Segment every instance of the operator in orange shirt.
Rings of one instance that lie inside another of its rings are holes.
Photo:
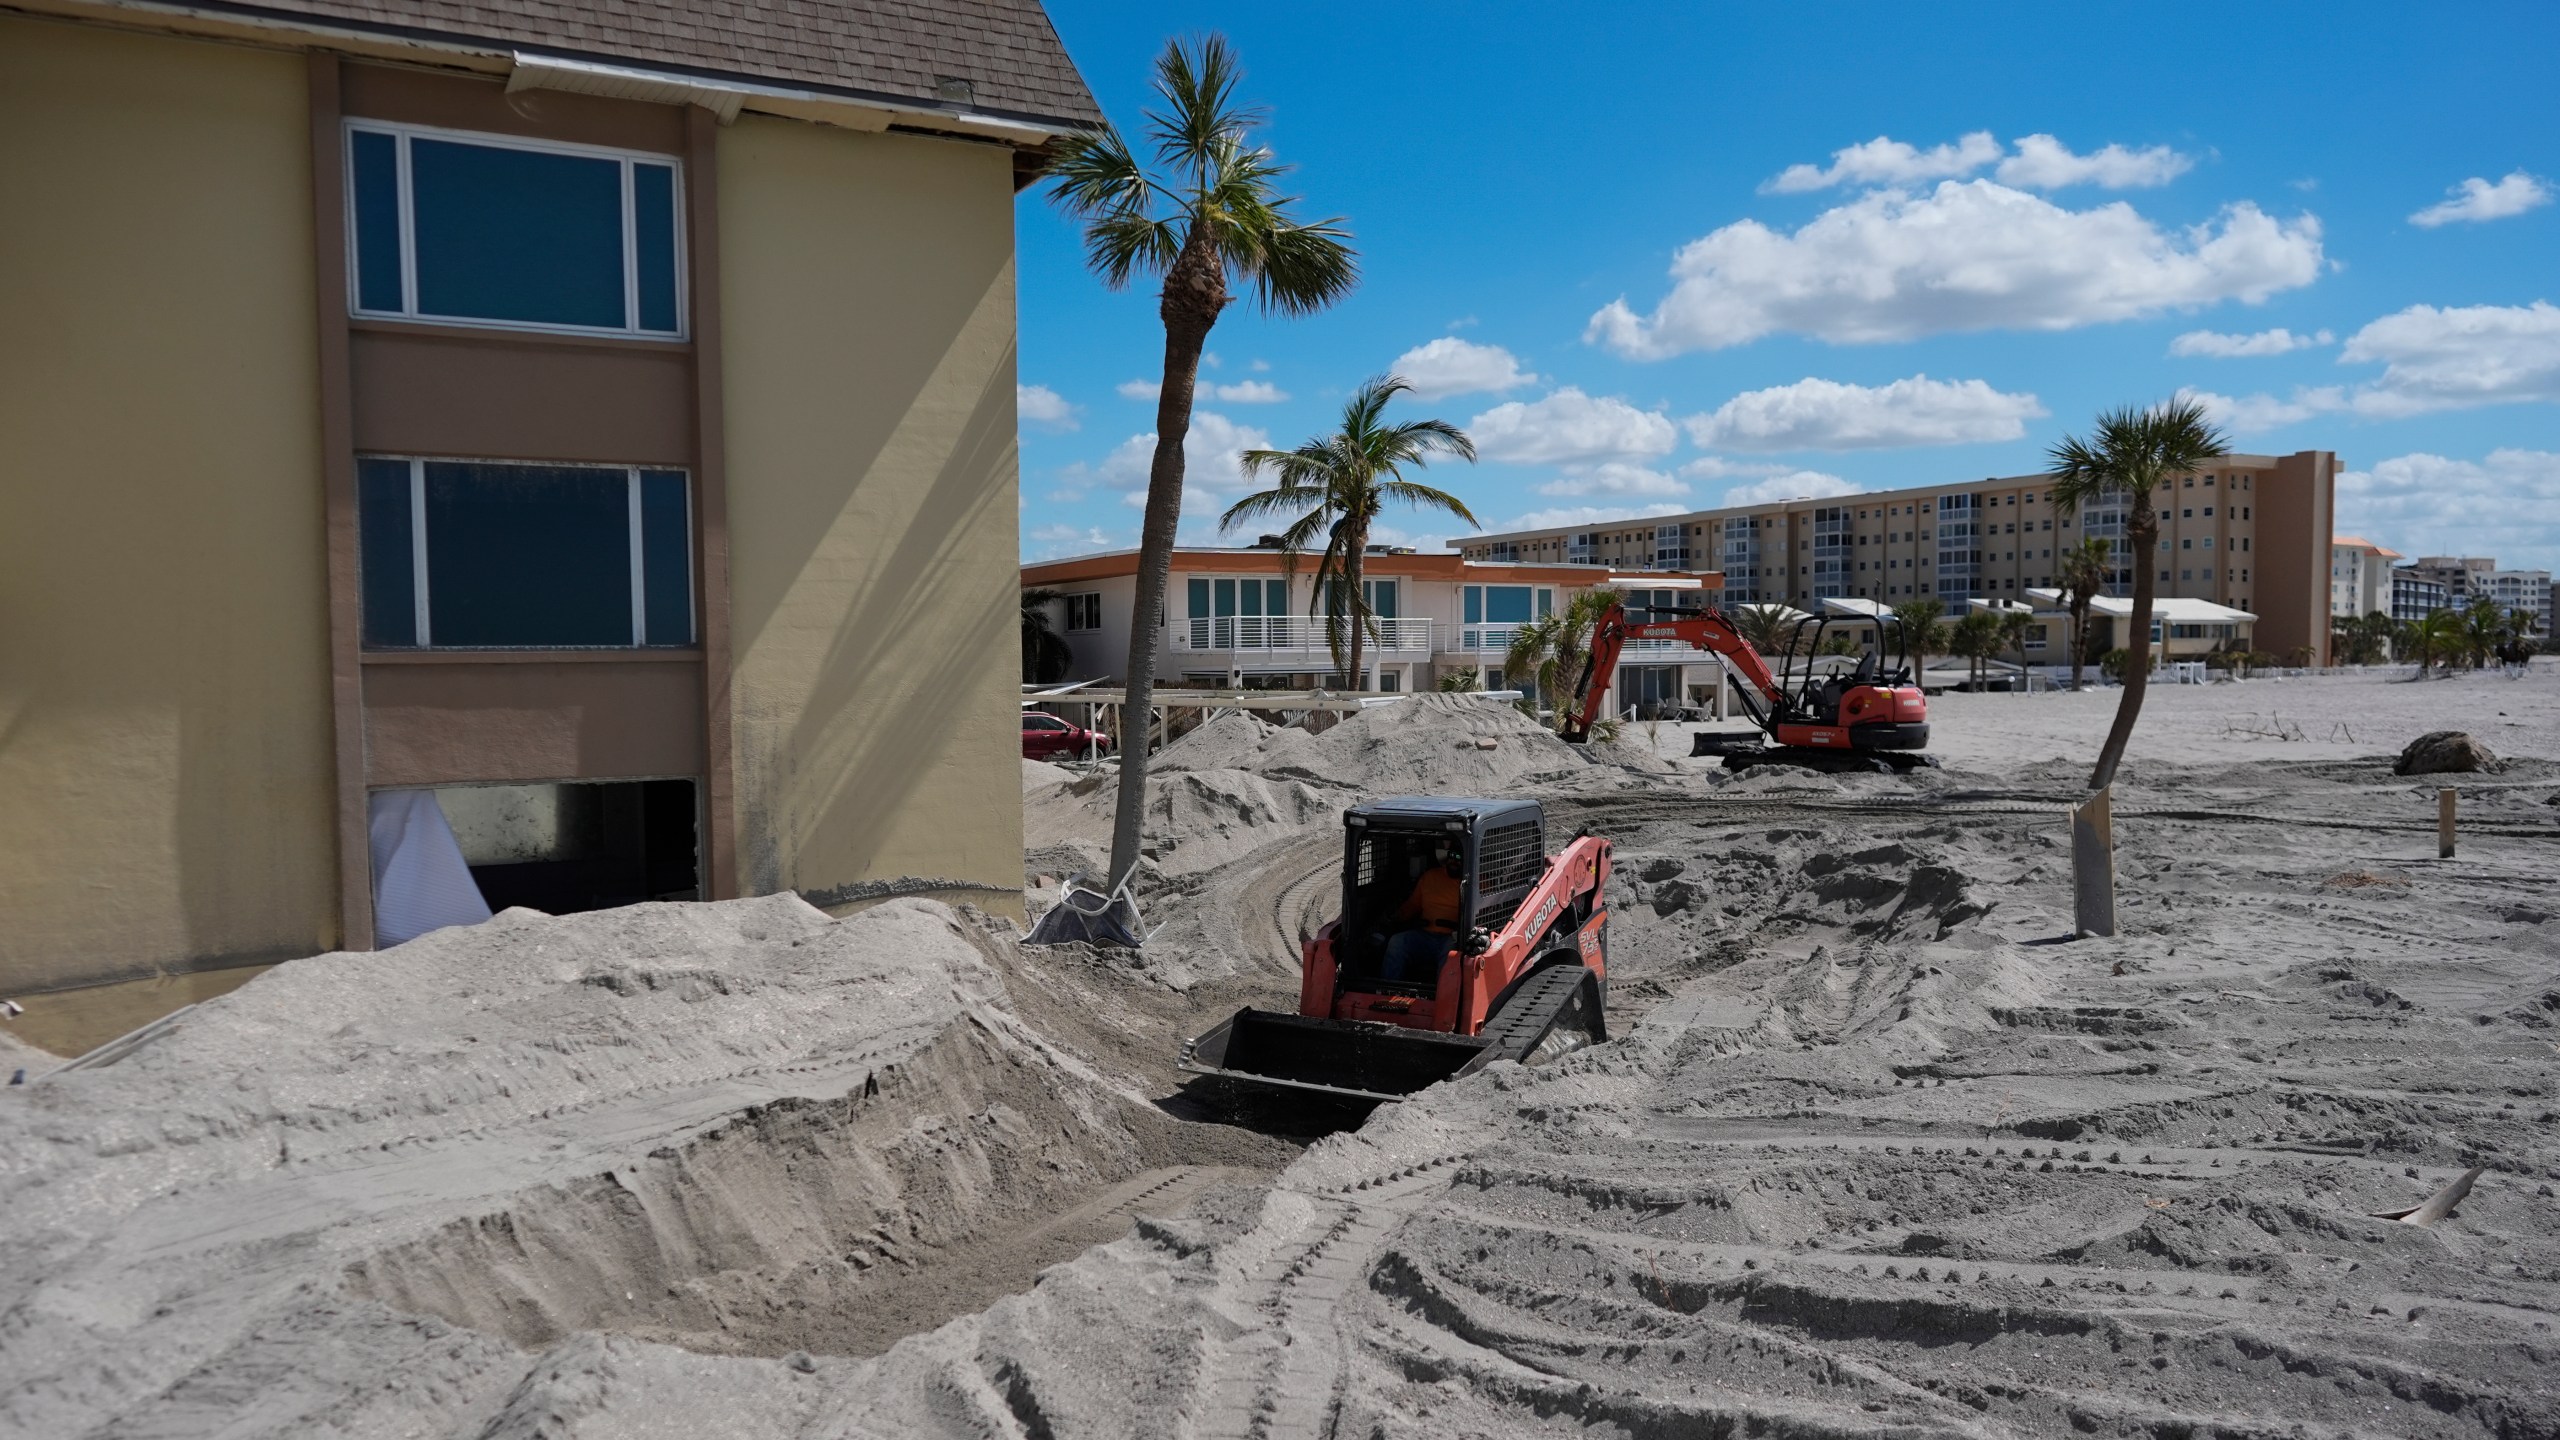
[[[1389,939],[1384,956],[1384,978],[1392,982],[1423,983],[1436,980],[1438,969],[1454,942],[1462,906],[1464,859],[1456,846],[1444,842],[1435,847],[1433,867],[1423,873],[1395,915],[1400,929]]]

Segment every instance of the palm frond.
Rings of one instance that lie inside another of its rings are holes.
[[[1186,42],[1172,41],[1156,63],[1153,85],[1166,108],[1146,111],[1149,137],[1161,162],[1205,187],[1205,177],[1214,172],[1220,145],[1263,122],[1265,111],[1235,102],[1235,93],[1243,72],[1234,49],[1224,37],[1213,32]]]
[[[1157,274],[1168,270],[1181,249],[1181,237],[1173,221],[1150,218],[1142,213],[1112,214],[1088,223],[1085,236],[1087,264],[1113,289],[1122,288],[1135,273]]]
[[[1293,316],[1311,314],[1335,303],[1357,286],[1360,277],[1357,253],[1349,244],[1350,233],[1339,217],[1318,222],[1282,225],[1263,234],[1249,270],[1257,300],[1267,312]]]
[[[1050,183],[1052,199],[1070,214],[1082,218],[1143,212],[1155,187],[1117,129],[1078,132],[1063,139],[1043,171],[1043,178]]]

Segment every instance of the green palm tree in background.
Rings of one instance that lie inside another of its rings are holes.
[[[2001,618],[1987,611],[1970,611],[1952,624],[1946,645],[1948,653],[1968,660],[1968,681],[1978,689],[1984,680],[1986,660],[1996,655],[2001,643]]]
[[[2091,632],[2094,601],[2105,594],[2113,561],[2111,542],[2103,537],[2087,537],[2063,551],[2058,561],[2058,577],[2069,619],[2071,687],[2075,692],[2083,688]]]
[[[2101,413],[2088,440],[2069,435],[2049,452],[2049,478],[2056,510],[2067,520],[2084,504],[2107,495],[2126,495],[2132,507],[2127,523],[2133,570],[2133,593],[2123,678],[2124,692],[2089,784],[2093,791],[2109,787],[2128,743],[2147,689],[2158,548],[2158,518],[2153,492],[2229,453],[2226,436],[2210,422],[2200,401],[2174,399],[2146,409],[2127,407]]]
[[[1367,380],[1347,402],[1339,431],[1288,451],[1252,450],[1240,457],[1245,475],[1276,475],[1278,486],[1238,499],[1220,518],[1222,532],[1264,517],[1293,517],[1278,537],[1286,571],[1294,576],[1298,556],[1324,541],[1308,613],[1323,609],[1332,661],[1354,691],[1363,688],[1365,641],[1376,633],[1376,620],[1362,582],[1366,552],[1373,523],[1386,505],[1395,503],[1448,513],[1476,528],[1482,527],[1465,503],[1450,493],[1403,478],[1404,469],[1425,467],[1435,455],[1451,455],[1473,462],[1475,446],[1461,430],[1445,421],[1427,418],[1388,426],[1381,416],[1388,403],[1412,386],[1390,374]]]
[[[1774,658],[1784,657],[1790,647],[1794,622],[1786,607],[1775,604],[1746,604],[1732,607],[1724,611],[1737,632],[1761,654]]]
[[[1357,257],[1340,220],[1300,221],[1277,185],[1287,169],[1248,140],[1263,114],[1235,99],[1241,70],[1229,43],[1215,34],[1189,44],[1171,42],[1156,62],[1153,86],[1162,104],[1145,112],[1153,171],[1111,127],[1067,137],[1046,171],[1056,203],[1083,226],[1087,264],[1114,290],[1140,275],[1162,275],[1158,309],[1166,334],[1155,437],[1133,604],[1124,711],[1138,732],[1123,745],[1110,865],[1113,885],[1126,878],[1137,862],[1148,772],[1151,701],[1185,472],[1184,451],[1205,339],[1243,284],[1268,313],[1313,314],[1347,295],[1358,283]]]
[[[1022,680],[1026,683],[1047,684],[1063,678],[1073,662],[1072,650],[1053,625],[1049,607],[1064,598],[1064,592],[1046,588],[1030,588],[1022,591],[1020,595]]]
[[[1609,591],[1593,589],[1575,592],[1559,611],[1517,627],[1504,659],[1504,678],[1514,684],[1527,683],[1521,708],[1535,720],[1542,696],[1556,705],[1555,722],[1560,732],[1569,723],[1570,688],[1579,680],[1596,623],[1619,598]],[[1593,685],[1608,685],[1608,676],[1594,676]]]
[[[1914,685],[1924,685],[1927,662],[1932,655],[1946,653],[1950,626],[1942,619],[1944,608],[1941,602],[1933,598],[1910,600],[1892,608],[1911,656]]]

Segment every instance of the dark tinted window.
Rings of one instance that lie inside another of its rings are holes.
[[[671,167],[635,163],[632,168],[634,207],[634,240],[638,306],[637,329],[674,334],[679,329],[677,313],[674,173]]]
[[[360,572],[363,642],[368,646],[409,647],[417,644],[415,583],[410,466],[408,461],[367,459],[359,462]]]
[[[686,476],[682,472],[642,471],[639,478],[642,520],[642,559],[648,645],[686,645],[694,640],[693,603],[690,557],[689,494]]]
[[[511,465],[428,463],[424,479],[430,631],[434,645],[468,647],[627,646],[633,643],[630,480],[624,471]]]
[[[420,138],[411,141],[417,314],[615,328],[625,328],[621,163],[606,159]]]
[[[399,311],[405,308],[400,248],[398,142],[392,135],[358,132],[350,137],[352,160],[352,193],[355,216],[355,263],[360,307],[372,310]]]

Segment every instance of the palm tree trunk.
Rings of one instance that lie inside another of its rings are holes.
[[[2133,552],[2139,558],[2133,570],[2132,612],[2129,621],[2123,688],[2120,704],[2089,784],[2092,790],[2103,790],[2110,786],[2129,740],[2146,693],[2151,651],[2150,633],[2156,583],[2154,577],[2158,561],[2157,524],[2147,489],[2133,496],[2140,517],[2129,524]]]
[[[1223,272],[1215,252],[1196,235],[1168,274],[1160,310],[1167,330],[1155,445],[1141,536],[1141,552],[1133,600],[1129,656],[1124,675],[1125,698],[1119,779],[1108,883],[1115,886],[1130,877],[1139,858],[1149,769],[1155,658],[1162,641],[1171,559],[1179,522],[1185,472],[1184,443],[1190,426],[1198,368],[1206,337],[1226,302]]]
[[[1356,694],[1365,688],[1363,667],[1368,609],[1362,587],[1365,564],[1366,525],[1357,525],[1349,529],[1344,537],[1346,553],[1343,582],[1345,589],[1344,607],[1348,613],[1351,626],[1349,653],[1348,686]]]

